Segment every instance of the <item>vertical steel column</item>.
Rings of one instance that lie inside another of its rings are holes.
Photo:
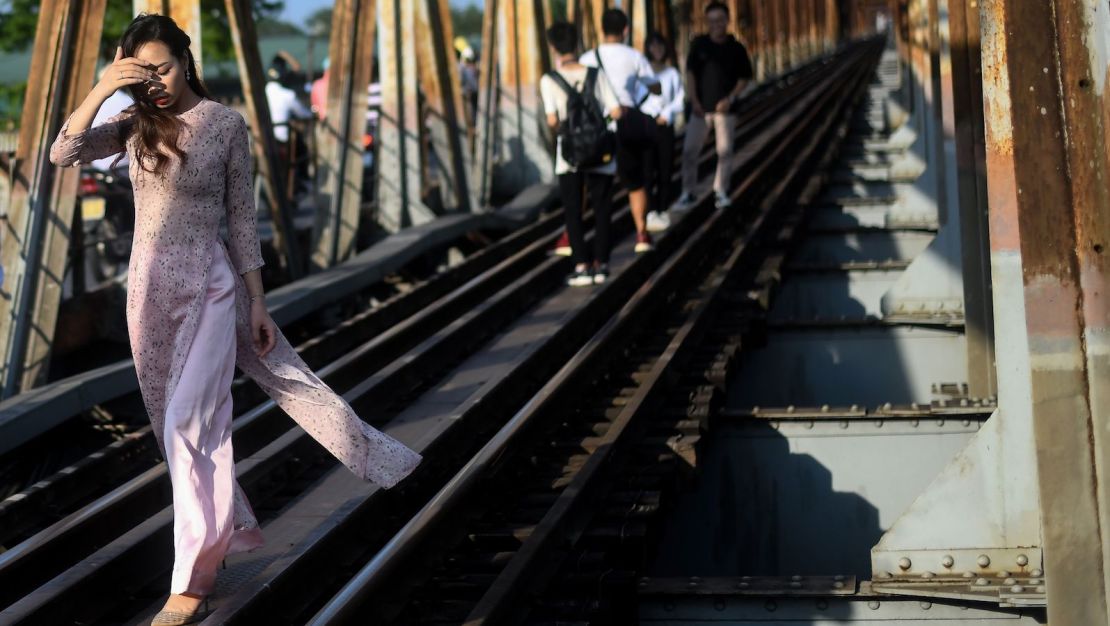
[[[545,120],[538,92],[539,79],[550,65],[544,34],[546,13],[538,0],[511,2],[507,0],[486,0],[483,49],[487,57],[484,61],[482,81],[478,136],[478,150],[473,181],[477,185],[481,205],[485,206],[492,199],[507,199],[535,182],[551,182],[554,177],[550,153],[546,139]]]
[[[997,392],[994,362],[994,325],[991,304],[990,252],[985,162],[985,149],[979,15],[977,8],[968,8],[974,0],[947,0],[951,45],[951,66],[956,152],[956,171],[961,224],[965,327],[965,335],[968,348],[968,393],[975,397],[995,396]]]
[[[1110,531],[1107,432],[1110,422],[1110,250],[1110,192],[1107,188],[1108,155],[1106,86],[1110,21],[1104,4],[1075,0],[980,0],[992,265],[997,308],[1024,310],[1024,316],[996,316],[997,335],[1007,339],[1028,336],[1026,368],[1019,372],[1031,402],[1043,526],[1049,624],[1108,624],[1108,535]],[[1000,357],[999,386],[1006,398]]]
[[[377,177],[375,188],[378,201],[378,221],[386,230],[393,232],[434,219],[435,215],[422,201],[423,183],[421,153],[421,138],[423,134],[423,123],[418,105],[418,73],[415,38],[415,5],[408,0],[383,0],[379,3],[378,46],[381,57],[379,72],[382,89],[382,107],[379,119],[378,171],[383,174]]]
[[[276,141],[271,131],[272,121],[265,93],[264,74],[258,46],[252,10],[253,6],[251,0],[225,0],[233,45],[237,52],[236,59],[245,98],[258,168],[268,192],[275,239],[283,267],[290,278],[297,278],[304,272],[300,253],[295,239],[290,206],[285,193],[285,175],[279,165]],[[186,2],[175,2],[170,4],[194,5],[199,16],[199,0],[190,0]]]
[[[443,184],[441,188],[445,210],[469,212],[474,204],[468,177],[472,165],[467,147],[466,126],[461,117],[463,109],[459,76],[452,45],[454,39],[448,2],[444,0],[420,0],[416,5],[416,31],[418,71],[425,109],[430,143],[438,160],[438,177]]]
[[[330,65],[325,118],[319,128],[318,190],[315,199],[317,209],[313,231],[312,270],[324,269],[348,258],[355,252],[355,240],[362,215],[363,177],[363,144],[368,106],[367,91],[376,54],[377,7],[375,0],[340,0],[334,7],[329,48]]]
[[[3,222],[2,262],[5,269],[5,281],[0,291],[0,347],[2,351],[3,397],[9,397],[43,382],[46,375],[59,307],[76,201],[77,169],[56,169],[49,161],[49,149],[67,113],[76,109],[92,87],[105,10],[105,0],[44,0],[40,6],[28,82],[10,192],[10,204]]]

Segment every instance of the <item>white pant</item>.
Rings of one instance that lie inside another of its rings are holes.
[[[684,193],[695,193],[697,178],[698,156],[710,130],[715,130],[715,137],[717,157],[717,163],[713,186],[715,191],[727,192],[732,169],[733,149],[733,140],[737,124],[737,118],[734,114],[711,113],[707,112],[704,117],[693,115],[686,124],[682,160],[682,185]]]

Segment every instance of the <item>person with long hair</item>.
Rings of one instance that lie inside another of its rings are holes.
[[[669,227],[670,219],[667,211],[672,190],[675,132],[675,126],[679,114],[685,106],[685,91],[680,73],[674,65],[672,46],[660,32],[652,32],[644,42],[644,51],[661,86],[661,94],[651,94],[645,102],[643,109],[645,113],[654,116],[656,123],[655,151],[644,159],[645,172],[644,179],[648,198],[647,231],[661,231]]]
[[[211,99],[199,77],[187,34],[168,16],[141,14],[125,30],[111,66],[66,121],[51,147],[50,161],[64,167],[127,152],[137,217],[129,266],[126,311],[128,332],[141,394],[173,486],[174,558],[169,599],[151,624],[188,624],[209,614],[207,599],[214,588],[217,569],[226,555],[258,549],[265,545],[260,526],[236,478],[231,439],[232,398],[230,388],[236,364],[302,427],[358,477],[390,489],[411,473],[423,459],[420,454],[362,421],[349,405],[310,370],[272,320],[266,308],[260,269],[264,264],[256,228],[248,126],[241,114]],[[96,127],[89,127],[102,103],[117,89],[127,87],[136,103]],[[220,238],[220,219],[226,219],[228,242]]]

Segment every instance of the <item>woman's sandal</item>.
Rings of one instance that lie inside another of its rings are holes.
[[[161,611],[156,614],[151,622],[151,626],[178,626],[200,622],[210,614],[208,597],[206,596],[203,602],[198,605],[197,609],[190,613],[177,611]]]

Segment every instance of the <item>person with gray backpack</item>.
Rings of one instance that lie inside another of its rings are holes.
[[[577,32],[572,24],[557,21],[545,32],[557,67],[540,79],[540,92],[548,124],[556,134],[555,172],[563,205],[567,234],[575,267],[567,282],[570,286],[583,286],[603,283],[609,276],[611,192],[616,169],[616,142],[608,122],[620,118],[621,105],[601,70],[584,66],[577,62]],[[587,198],[593,208],[595,231],[592,254],[586,249],[583,216]]]

